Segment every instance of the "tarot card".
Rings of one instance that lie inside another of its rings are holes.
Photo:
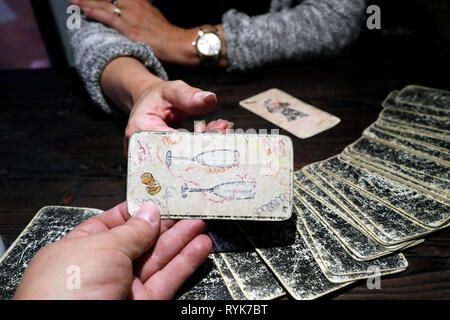
[[[430,129],[439,133],[448,137],[450,133],[450,122],[448,118],[443,118],[431,116],[420,114],[412,113],[390,109],[384,109],[380,114],[380,118],[390,120],[408,125],[415,126],[428,130]]]
[[[224,260],[220,254],[210,254],[227,287],[234,301],[235,300],[247,300],[244,294],[240,288],[236,280],[229,269]]]
[[[273,223],[262,222],[256,223],[239,223],[239,226],[255,247],[258,253],[276,276],[288,293],[294,298],[298,300],[308,300],[315,299],[333,291],[337,290],[351,283],[351,282],[336,284],[331,282],[326,278],[317,264],[309,249],[295,227],[295,220],[294,216],[289,220]]]
[[[285,295],[284,290],[259,256],[255,251],[250,252],[219,253],[225,262],[231,273],[238,284],[240,289],[248,300],[268,300],[277,298]]]
[[[206,260],[195,272],[182,286],[177,293],[174,299],[181,300],[231,300],[233,299],[225,283],[225,281],[212,259],[211,255]]]
[[[212,240],[213,244],[214,253],[227,252],[235,252],[250,251],[254,251],[253,247],[242,233],[236,226],[235,221],[227,220],[210,220],[207,224],[207,233]]]
[[[266,300],[276,298],[285,294],[283,289],[279,284],[257,253],[249,241],[233,221],[213,221],[213,223],[208,223],[210,234],[212,240],[219,251],[215,256],[219,255],[219,259],[223,261],[239,287],[246,299],[253,300]],[[231,252],[226,252],[232,248],[236,251]],[[224,231],[219,233],[219,228]],[[240,249],[240,251],[235,250]]]
[[[422,173],[426,175],[434,177],[445,182],[450,181],[450,172],[447,165],[444,163],[421,157],[417,154],[386,145],[363,137],[359,139],[354,143],[347,147],[352,151],[358,154],[364,155],[382,160],[405,168],[412,171]]]
[[[298,230],[307,244],[311,252],[327,278],[332,282],[339,283],[363,279],[373,276],[375,272],[380,275],[392,274],[403,271],[407,268],[408,264],[405,258],[402,254],[394,254],[380,258],[368,261],[360,261],[354,260],[340,244],[338,240],[322,225],[316,220],[301,198],[294,197],[294,205],[298,214],[297,224]]]
[[[319,164],[316,163],[306,167],[302,170],[307,176],[318,184],[324,192],[328,194],[334,201],[329,205],[342,209],[342,217],[346,217],[345,213],[354,217],[360,230],[364,230],[373,238],[389,250],[396,251],[412,245],[417,242],[416,240],[410,241],[406,241],[400,236],[411,237],[411,230],[417,233],[429,231],[404,218],[397,213],[379,203],[369,198],[366,199],[363,194],[326,174],[319,169]],[[399,223],[396,222],[396,216],[399,216]],[[333,206],[336,202],[340,206]],[[322,198],[323,202],[329,199]],[[347,218],[346,221],[352,221]]]
[[[449,185],[447,182],[425,175],[421,173],[409,170],[400,166],[389,163],[382,160],[364,156],[353,152],[351,149],[347,149],[337,157],[340,159],[347,162],[357,167],[360,167],[377,174],[388,178],[418,191],[422,193],[425,193],[434,199],[443,202],[450,201],[450,194],[448,189]]]
[[[355,167],[338,159],[336,156],[321,163],[320,168],[330,174],[352,186],[361,190],[365,193],[371,195],[378,200],[416,221],[420,224],[427,227],[436,228],[444,225],[450,220],[450,207],[433,199],[427,195],[408,188],[387,178],[372,174],[366,170]]]
[[[406,127],[421,134],[431,135],[446,140],[450,139],[450,134],[447,129],[450,124],[448,116],[443,115],[441,113],[431,112],[422,113],[423,109],[416,110],[420,107],[408,106],[410,105],[402,103],[398,104],[396,98],[397,96],[397,91],[392,91],[382,104],[384,108],[380,114],[377,122],[382,121],[399,126]],[[441,114],[440,117],[436,114]]]
[[[420,86],[414,85],[409,85],[402,89],[395,100],[401,103],[406,103],[412,105],[418,106],[422,106],[439,110],[448,111],[450,104],[450,92],[448,91]]]
[[[232,134],[165,132],[142,131],[132,135],[129,144],[127,191],[127,200],[128,210],[131,215],[144,203],[151,202],[159,207],[161,216],[165,218],[184,218],[252,220],[284,220],[290,218],[292,205],[293,157],[292,142],[289,137],[280,135]]]
[[[450,113],[449,109],[438,109],[415,103],[417,104],[403,103],[398,99],[399,91],[392,91],[382,104],[383,107],[389,109],[406,112],[421,114],[429,116],[434,116],[442,118],[446,118],[450,117]]]
[[[296,98],[278,89],[271,89],[240,102],[240,105],[246,109],[256,114],[296,136],[303,139],[308,138],[333,127],[339,123],[340,119],[328,113],[303,102]]]
[[[439,139],[412,131],[404,127],[395,126],[391,126],[385,123],[381,123],[378,121],[372,125],[373,128],[384,132],[396,137],[400,137],[411,142],[412,142],[438,150],[442,152],[450,153],[450,142],[443,140]]]
[[[12,299],[22,276],[23,272],[33,256],[44,246],[60,239],[75,227],[89,218],[102,212],[102,210],[89,208],[61,207],[62,206],[49,206],[41,208],[28,225],[8,249],[0,258],[0,300]]]
[[[450,195],[449,188],[449,182],[444,179],[438,178],[423,172],[417,171],[400,164],[397,164],[387,161],[380,157],[371,156],[370,150],[362,148],[358,150],[363,152],[367,151],[367,153],[360,153],[355,151],[352,146],[348,146],[341,155],[348,158],[352,158],[352,162],[362,165],[370,166],[372,168],[382,170],[387,174],[404,180],[401,181],[410,181],[413,183],[421,184],[425,187],[438,193],[447,200]]]
[[[416,221],[405,215],[394,208],[389,206],[364,192],[358,188],[356,188],[352,185],[348,184],[323,170],[319,170],[318,174],[322,179],[326,181],[346,199],[359,214],[363,215],[373,223],[390,240],[389,245],[395,245],[408,240],[413,240],[430,232],[435,229],[423,226]]]
[[[416,153],[422,157],[430,159],[439,162],[444,161],[450,166],[450,151],[441,151],[419,143],[396,136],[379,130],[372,126],[371,126],[364,130],[363,135],[368,138],[376,141],[382,143],[405,150],[406,151],[411,150],[411,152]]]
[[[89,218],[103,212],[99,209],[56,206],[42,207],[28,225],[0,259],[0,300],[6,300],[12,298],[28,263],[38,250],[45,246],[60,239],[74,228]],[[198,298],[203,300],[212,298],[225,300],[231,298],[220,275],[214,265],[208,264],[208,259],[188,281],[178,295],[182,294],[185,298],[192,299]]]
[[[409,133],[417,134],[437,139],[446,141],[450,141],[450,135],[447,134],[447,131],[444,131],[427,126],[424,126],[413,123],[407,123],[396,120],[385,118],[380,114],[376,122],[376,123],[380,125],[394,127],[399,129],[397,130],[405,131]]]
[[[310,211],[315,217],[321,223],[335,236],[352,256],[354,259],[362,261],[374,259],[392,253],[392,252],[370,238],[359,229],[349,223],[337,214],[332,207],[329,207],[314,196],[312,192],[312,183],[305,175],[300,172],[296,173],[296,178],[294,188],[294,195],[301,197],[306,201]]]

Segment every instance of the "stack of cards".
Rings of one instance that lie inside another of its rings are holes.
[[[293,213],[290,220],[279,222],[235,222],[286,292],[296,299],[314,299],[361,279],[367,279],[400,272],[407,268],[408,263],[400,251],[423,242],[423,236],[447,226],[450,222],[449,198],[450,164],[450,92],[415,86],[408,86],[401,91],[393,91],[382,104],[384,108],[376,122],[364,131],[362,137],[338,155],[324,161],[309,165],[294,173],[294,186]],[[242,296],[231,294],[235,299],[250,298],[245,292],[251,288],[245,288],[236,281],[237,287],[241,289]],[[262,275],[246,273],[247,283],[251,283]],[[228,277],[237,280],[241,275],[230,272]],[[224,282],[232,293],[232,280]],[[231,256],[243,253],[229,252]],[[231,240],[232,234],[225,230]],[[224,264],[215,259],[217,265]]]
[[[383,103],[384,108],[376,122],[363,131],[363,136],[337,156],[307,166],[294,174],[294,210],[296,214],[298,230],[324,276],[331,283],[344,285],[349,282],[374,276],[400,272],[409,265],[399,251],[422,242],[421,238],[427,234],[445,227],[449,224],[450,214],[449,200],[450,192],[450,92],[410,85],[399,91],[392,92]]]

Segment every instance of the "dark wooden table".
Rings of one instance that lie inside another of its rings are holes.
[[[40,208],[47,205],[66,205],[107,209],[125,200],[126,164],[123,148],[123,134],[127,117],[113,118],[102,113],[91,104],[74,69],[48,70],[20,70],[0,71],[0,232],[8,247]],[[295,170],[307,164],[325,159],[340,152],[346,146],[360,137],[362,130],[375,120],[381,109],[380,103],[390,91],[411,83],[450,89],[448,78],[450,65],[447,58],[393,57],[349,57],[340,59],[270,67],[249,73],[234,74],[218,71],[170,67],[169,72],[172,79],[182,79],[191,85],[216,92],[219,100],[218,107],[204,119],[226,119],[235,123],[235,128],[275,128],[272,124],[239,107],[238,101],[270,88],[278,88],[341,118],[341,123],[332,129],[305,140],[293,137],[295,152]],[[450,230],[446,229],[429,236],[426,242],[405,252],[410,265],[407,271],[396,275],[383,277],[380,290],[368,290],[364,281],[327,296],[338,299],[387,299],[450,298]],[[192,129],[194,117],[185,122],[187,129]]]

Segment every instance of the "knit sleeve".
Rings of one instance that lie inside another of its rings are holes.
[[[115,30],[97,22],[88,21],[83,15],[80,29],[74,30],[70,33],[75,63],[77,69],[92,100],[99,105],[101,109],[107,113],[112,113],[113,109],[107,102],[102,92],[100,83],[101,75],[107,64],[115,58],[123,56],[128,56],[133,57],[139,60],[152,72],[161,78],[167,80],[167,75],[159,60],[156,58],[149,45],[142,42],[133,42]]]
[[[360,30],[366,4],[366,0],[305,0],[293,7],[281,8],[277,11],[273,10],[269,13],[252,17],[233,9],[226,12],[222,17],[222,21],[229,63],[229,71],[241,71],[255,68],[268,64],[272,64],[281,62],[336,55],[358,37]]]

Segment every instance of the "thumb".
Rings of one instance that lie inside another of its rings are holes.
[[[160,227],[160,217],[159,210],[153,203],[148,203],[139,208],[133,216],[124,224],[107,231],[107,237],[111,237],[110,242],[112,246],[127,254],[133,261],[145,252],[152,247],[159,233]]]
[[[217,97],[213,92],[203,91],[197,88],[191,87],[182,81],[178,80],[176,81],[172,81],[169,85],[164,88],[163,94],[164,98],[176,108],[188,113],[198,115],[207,113],[213,109],[217,102]]]

